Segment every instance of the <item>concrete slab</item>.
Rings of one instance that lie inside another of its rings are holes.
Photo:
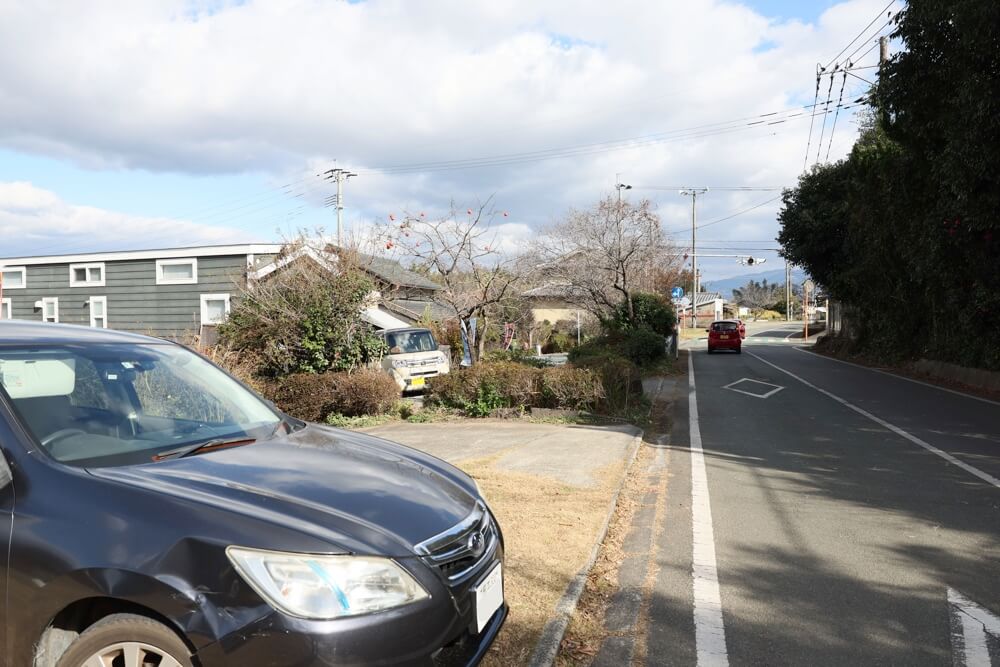
[[[592,487],[597,485],[596,473],[601,469],[625,458],[635,437],[641,431],[630,425],[591,426],[543,424],[510,420],[467,420],[465,421],[421,424],[398,422],[365,429],[367,433],[413,447],[453,463],[501,454],[496,466],[504,469],[548,476],[573,486]]]

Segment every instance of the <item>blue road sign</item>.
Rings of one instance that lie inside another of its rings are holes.
[[[673,287],[671,291],[671,297],[676,300],[681,299],[684,295],[684,289],[681,287]]]

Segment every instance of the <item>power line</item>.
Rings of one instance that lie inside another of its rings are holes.
[[[811,145],[811,137],[813,132],[814,120],[814,115],[810,122],[809,136],[808,137],[806,150],[803,165],[803,172],[806,169]],[[814,98],[814,102],[812,106],[815,110],[818,102],[818,96],[821,80],[821,72],[819,64],[817,64],[816,86]]]
[[[820,138],[818,144],[816,163],[819,164],[819,157],[822,146],[824,134],[825,132],[826,116],[824,116],[823,121]],[[836,67],[834,72],[830,73],[830,83],[828,89],[828,94],[825,109],[829,111],[829,106],[831,99],[832,88],[834,81],[834,76],[836,71]]]
[[[787,186],[706,186],[711,191],[732,191],[736,192],[749,191],[777,191],[782,190]],[[677,186],[665,185],[661,185],[657,186],[651,185],[635,185],[634,189],[658,190],[667,191],[678,190],[683,189],[688,186],[679,185]]]
[[[888,20],[872,35],[876,45],[878,42],[878,37],[881,35],[882,31],[892,23],[895,15],[890,15]],[[848,55],[847,60],[851,61],[855,54],[863,48],[867,42],[867,41],[859,45],[852,53]],[[875,47],[871,47],[867,52],[857,59],[860,60]]]
[[[628,138],[533,151],[431,162],[413,163],[359,170],[362,174],[376,172],[387,174],[436,171],[481,167],[498,166],[600,153],[674,141],[712,136],[779,124],[800,118],[828,113],[830,110],[816,111],[813,105],[800,107],[675,130]],[[811,108],[813,113],[807,113]]]
[[[853,74],[853,72],[848,71],[844,74],[849,74],[854,77],[860,80],[873,86],[876,85],[875,83],[866,79],[855,74]]]
[[[842,49],[823,69],[826,70],[845,52],[860,38],[866,33],[871,26],[875,24],[884,13],[888,11],[890,7],[894,4],[896,0],[891,0],[872,20],[869,24]]]
[[[833,124],[831,129],[831,133],[825,160],[827,162],[829,161],[829,157],[832,147],[833,139],[841,105],[846,84],[848,71],[844,70],[840,92]]]
[[[696,229],[701,229],[705,227],[714,225],[752,211],[780,199],[782,195],[778,195],[747,208],[736,211],[711,221],[697,225]],[[664,231],[667,235],[684,233],[688,229],[685,227]]]

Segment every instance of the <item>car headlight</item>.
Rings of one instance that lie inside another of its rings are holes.
[[[273,607],[292,616],[311,619],[331,619],[375,612],[407,605],[429,597],[428,593],[415,579],[392,560],[387,558],[344,555],[327,556],[278,552],[234,547],[230,546],[226,552],[240,576]]]

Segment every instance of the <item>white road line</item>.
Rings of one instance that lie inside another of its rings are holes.
[[[692,568],[695,634],[698,667],[727,667],[728,661],[720,589],[718,577],[714,536],[706,468],[698,418],[693,357],[689,354],[689,408],[692,490],[693,564]]]
[[[748,352],[749,355],[797,380],[803,384],[825,395],[852,410],[866,417],[887,429],[929,451],[995,487],[1000,488],[1000,480],[979,469],[960,460],[948,453],[859,407],[854,405],[834,394],[815,385],[785,369],[752,353]]]
[[[949,604],[952,612],[951,631],[953,658],[956,664],[966,667],[991,667],[991,661],[987,638],[987,634],[1000,636],[1000,619],[984,608],[972,602],[955,590],[949,588],[947,592]]]
[[[803,347],[796,347],[795,349],[824,359],[866,370],[909,382],[978,401],[994,405],[1000,406],[1000,402],[991,400],[986,398],[951,389],[890,372],[839,359],[818,353]]]

